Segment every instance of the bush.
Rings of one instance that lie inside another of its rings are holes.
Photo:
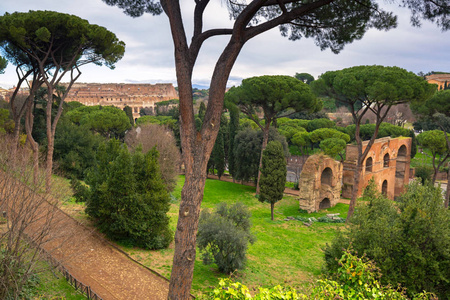
[[[237,203],[229,207],[224,203],[220,203],[213,214],[208,210],[202,211],[199,223],[197,244],[202,254],[204,264],[216,263],[220,271],[228,274],[245,267],[246,257],[246,253],[248,242],[255,243],[255,238],[250,232],[251,223],[250,222],[250,214],[247,208],[241,203]]]
[[[380,270],[376,267],[374,263],[365,257],[359,258],[350,250],[346,250],[338,262],[339,267],[335,276],[335,280],[327,279],[318,280],[309,295],[300,294],[295,289],[278,285],[272,288],[259,288],[259,292],[252,297],[247,287],[238,282],[234,282],[229,279],[221,279],[217,288],[201,299],[227,300],[230,299],[279,300],[319,299],[324,300],[347,299],[372,299],[399,300],[408,299],[403,288],[400,287],[394,288],[388,285],[384,286],[380,284],[379,280],[381,276]],[[434,294],[425,292],[412,296],[416,300],[437,300]]]
[[[429,186],[423,186],[415,182],[409,185],[406,192],[398,198],[398,204],[378,194],[370,199],[369,204],[359,206],[351,220],[351,225],[346,233],[339,232],[331,245],[325,246],[325,268],[328,274],[336,273],[339,267],[336,260],[342,256],[343,250],[351,244],[358,253],[363,253],[377,264],[384,275],[380,281],[384,284],[391,284],[395,286],[399,283],[406,288],[409,296],[424,290],[436,293],[441,299],[448,299],[450,295],[450,212],[443,207],[443,199],[440,189]]]
[[[425,184],[426,181],[430,182],[434,173],[434,172],[433,168],[425,165],[420,165],[415,168],[415,177],[420,178],[422,184]]]
[[[76,202],[85,202],[88,200],[89,196],[89,186],[88,186],[80,181],[75,177],[72,177],[70,181],[71,188],[73,189],[74,193],[73,195],[76,200]]]

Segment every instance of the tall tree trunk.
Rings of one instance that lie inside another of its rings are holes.
[[[173,259],[174,263],[171,274],[169,299],[190,299],[190,288],[192,283],[194,266],[196,254],[196,241],[199,217],[201,203],[203,198],[204,187],[206,178],[205,174],[206,164],[208,160],[207,155],[198,153],[191,158],[193,163],[186,172],[186,180],[182,190],[180,207],[179,211],[177,227],[175,235],[175,251]]]
[[[259,194],[260,192],[260,179],[261,175],[262,161],[263,153],[266,147],[267,147],[269,136],[269,131],[271,120],[266,120],[266,123],[263,132],[263,141],[260,156],[259,166],[258,171],[258,175],[256,187],[256,194]],[[273,216],[272,219],[273,221]]]
[[[271,220],[274,221],[274,203],[270,203],[271,207]]]
[[[449,207],[450,193],[450,161],[448,165],[447,182],[446,195],[444,203],[444,207],[447,208]]]
[[[39,165],[39,145],[34,139],[32,135],[33,125],[34,120],[33,109],[33,101],[29,101],[27,104],[26,114],[25,121],[25,127],[27,136],[27,140],[29,143],[31,147],[33,154],[33,181],[34,185],[37,185],[38,181]]]
[[[233,36],[216,63],[211,80],[209,99],[203,123],[199,133],[195,127],[195,121],[192,103],[192,70],[203,40],[198,37],[201,31],[201,9],[195,13],[197,17],[196,26],[190,49],[188,45],[181,15],[180,1],[162,0],[161,4],[169,20],[174,46],[177,79],[179,91],[180,131],[182,150],[186,173],[184,186],[183,186],[180,205],[179,218],[175,235],[175,251],[169,287],[168,300],[184,300],[190,298],[190,291],[192,282],[195,259],[196,239],[200,209],[206,177],[207,164],[219,130],[221,113],[223,108],[226,85],[230,72],[245,41],[241,35]]]
[[[15,163],[17,153],[17,149],[20,139],[21,118],[22,116],[18,118],[14,118],[14,123],[15,125],[13,133],[13,141],[11,145],[11,158]]]

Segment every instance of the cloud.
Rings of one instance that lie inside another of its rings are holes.
[[[327,71],[359,65],[395,65],[414,72],[435,70],[450,71],[450,32],[442,32],[433,24],[424,21],[421,28],[411,27],[409,20],[409,11],[394,5],[383,4],[387,10],[393,10],[399,17],[399,27],[388,32],[373,30],[369,30],[363,38],[346,46],[340,54],[333,54],[330,50],[320,51],[311,38],[293,42],[281,36],[277,28],[249,40],[241,52],[230,75],[228,85],[239,84],[243,78],[254,76],[282,74],[293,75],[297,72],[307,72],[316,77]],[[101,25],[113,32],[127,44],[124,58],[117,63],[115,70],[110,70],[104,67],[90,66],[83,66],[80,82],[172,82],[176,85],[176,79],[173,47],[168,20],[165,15],[157,16],[145,15],[136,19],[126,16],[119,8],[107,6],[104,2],[97,0],[79,0],[75,1],[63,0],[18,0],[0,2],[0,13],[33,10],[53,10],[77,15],[93,24]],[[227,43],[229,37],[213,37],[205,42],[196,63],[193,75],[193,82],[200,85],[208,85],[217,60]],[[222,1],[213,1],[207,9],[204,21],[204,28],[231,28],[232,22]],[[193,1],[182,1],[183,18],[188,41],[192,32]],[[0,86],[11,87],[17,82],[14,67],[9,65],[5,75],[0,75]]]

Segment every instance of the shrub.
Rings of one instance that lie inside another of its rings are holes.
[[[197,244],[202,254],[204,264],[215,262],[222,273],[230,273],[244,268],[246,260],[246,253],[248,242],[254,243],[255,238],[250,232],[251,223],[250,222],[250,214],[247,208],[241,203],[237,203],[229,207],[224,203],[220,203],[213,214],[208,210],[202,211],[199,223]]]
[[[89,188],[90,187],[85,184],[84,184],[75,177],[72,177],[70,181],[71,187],[73,189],[74,193],[73,195],[76,200],[76,202],[85,202],[88,200],[89,196]]]
[[[376,267],[374,263],[365,257],[359,258],[350,250],[346,250],[342,256],[338,261],[339,267],[335,276],[335,280],[327,279],[318,280],[309,295],[300,294],[295,289],[278,285],[272,288],[259,288],[259,292],[252,297],[247,287],[238,282],[234,282],[229,279],[221,279],[218,287],[201,299],[227,300],[230,299],[279,300],[319,299],[324,300],[349,299],[374,299],[397,300],[408,299],[403,288],[400,287],[394,288],[388,285],[384,287],[379,281],[381,275],[380,270]],[[413,299],[418,300],[422,299],[437,300],[434,294],[425,292],[413,296]]]
[[[434,173],[433,168],[425,165],[420,165],[415,168],[415,177],[420,178],[422,184],[425,184],[426,181],[431,181],[433,173]]]
[[[325,246],[325,270],[330,274],[336,273],[339,267],[336,261],[343,255],[343,250],[351,244],[358,253],[363,253],[377,264],[384,275],[380,281],[384,284],[396,285],[399,283],[406,288],[409,296],[424,290],[436,293],[441,299],[448,299],[450,295],[450,212],[443,207],[443,199],[440,189],[429,186],[423,186],[414,181],[407,187],[407,191],[399,197],[398,204],[378,194],[370,199],[369,204],[358,207],[346,233],[339,232],[331,245]]]

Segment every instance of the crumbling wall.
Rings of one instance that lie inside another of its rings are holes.
[[[336,205],[340,198],[342,174],[342,164],[339,162],[323,154],[313,155],[308,158],[303,167],[299,182],[299,203],[300,209],[303,209],[309,212],[314,212],[320,209],[325,209]]]

